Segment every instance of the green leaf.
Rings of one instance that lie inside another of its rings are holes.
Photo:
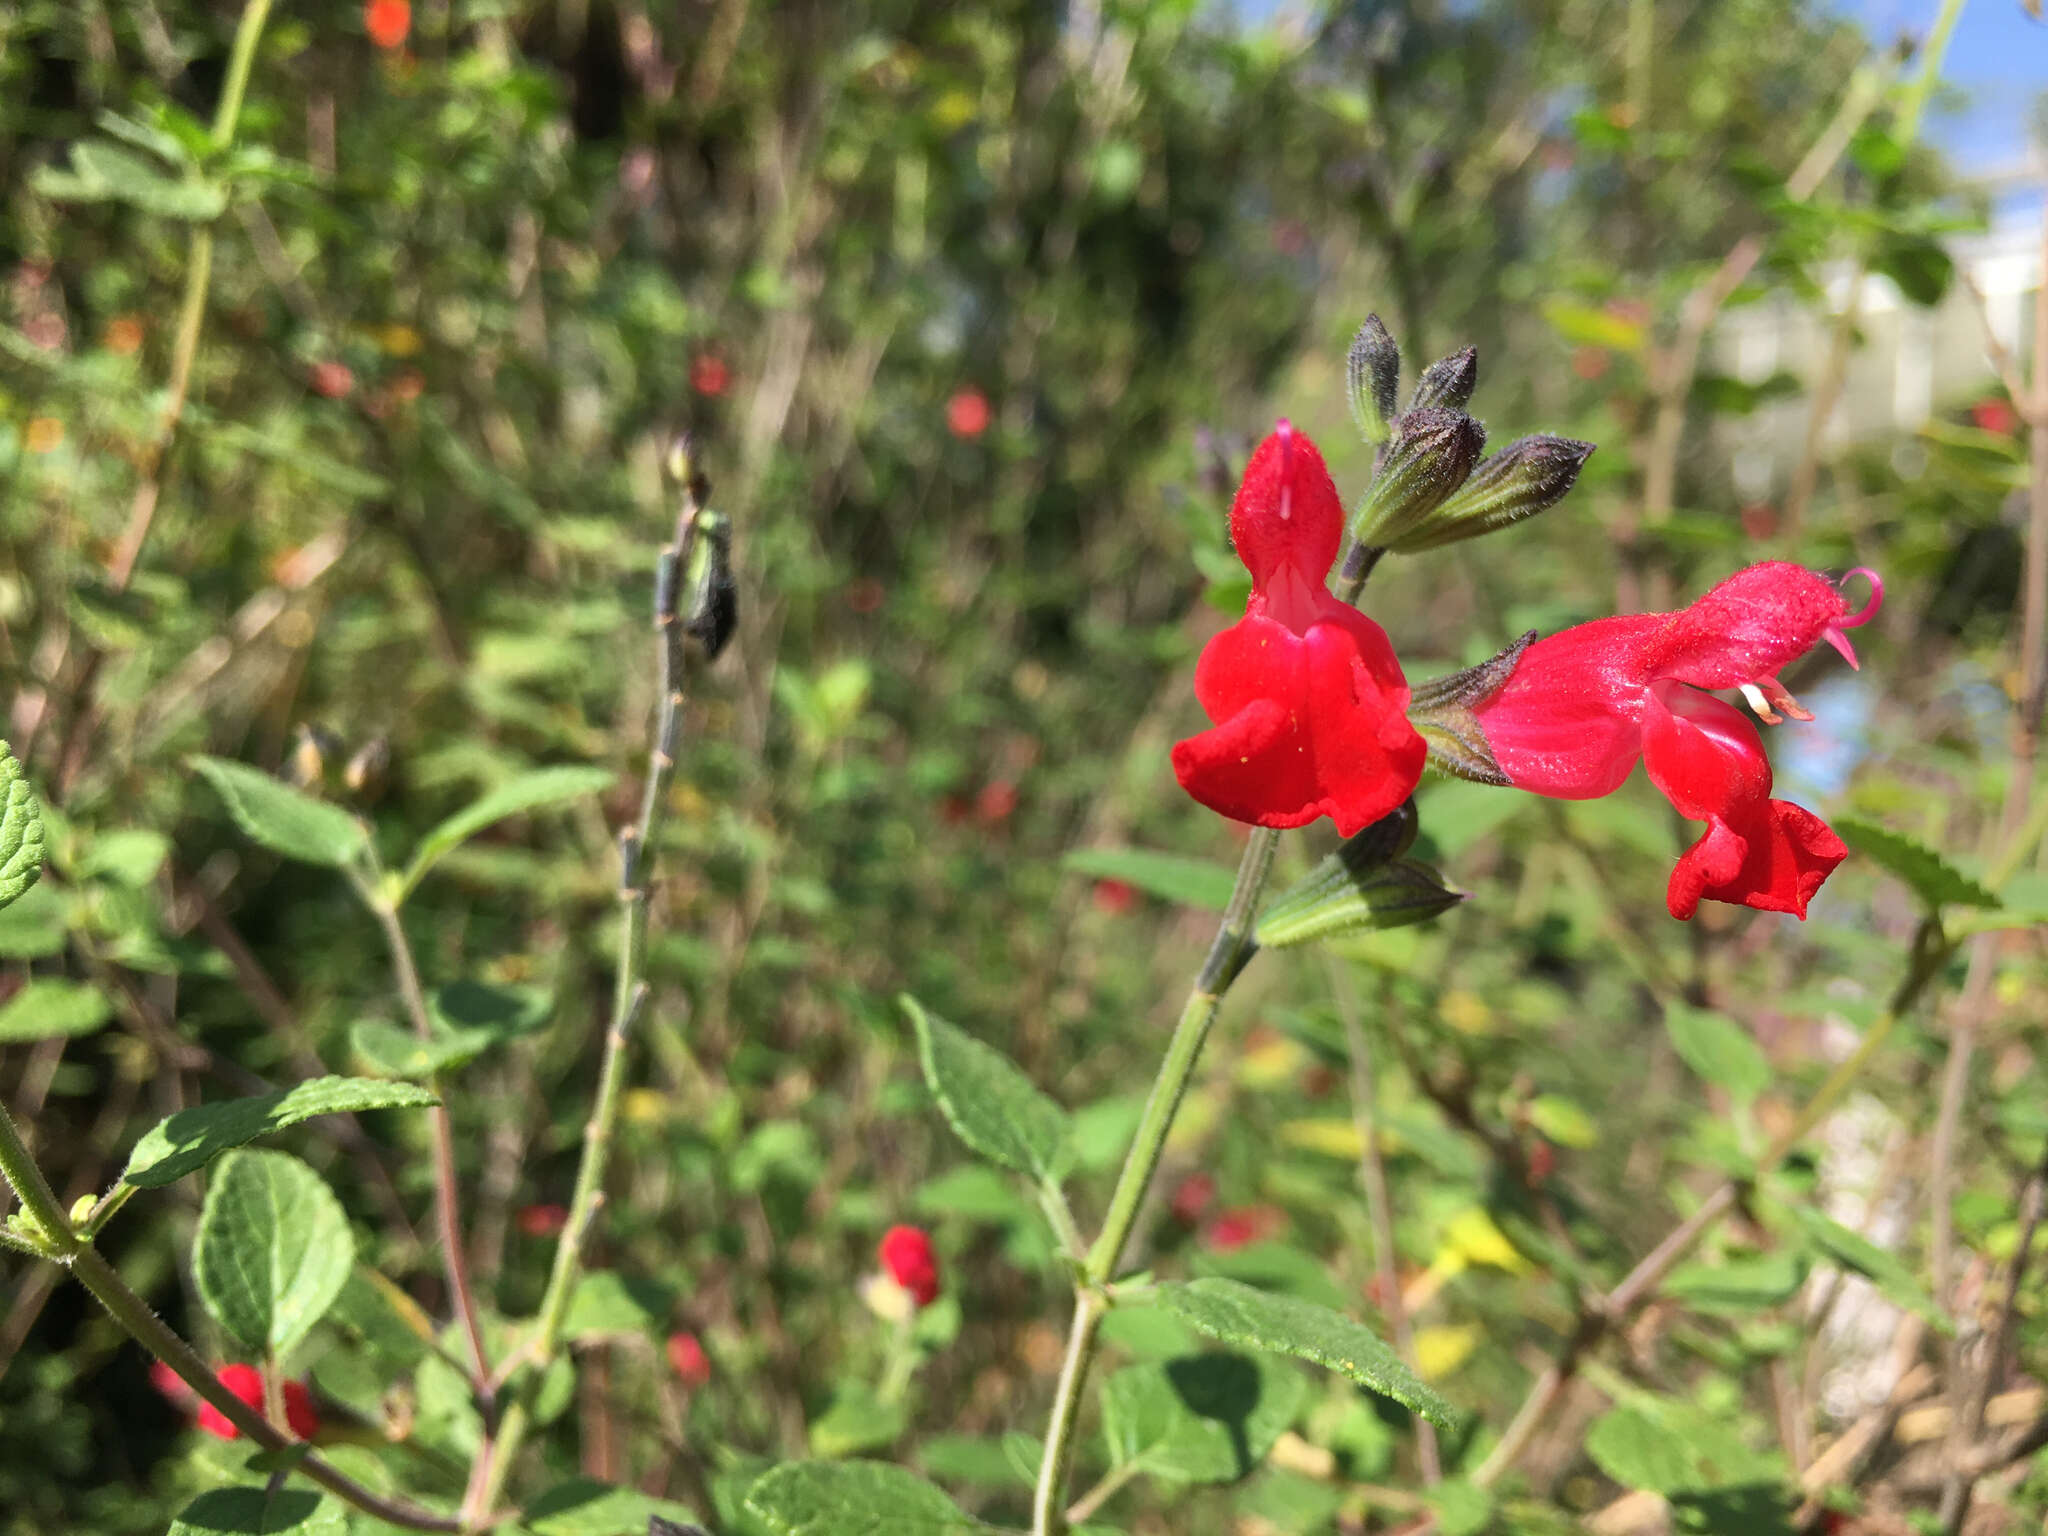
[[[1445,1482],[1427,1491],[1427,1498],[1437,1511],[1437,1523],[1441,1536],[1479,1536],[1490,1524],[1493,1512],[1492,1499],[1488,1490],[1469,1481],[1460,1479]]]
[[[688,1522],[695,1517],[687,1507],[630,1489],[577,1477],[549,1489],[525,1507],[520,1524],[535,1536],[646,1536],[651,1519]]]
[[[1206,861],[1136,849],[1091,848],[1072,851],[1062,858],[1062,868],[1092,878],[1119,880],[1149,894],[1174,903],[1221,913],[1227,908],[1235,883],[1235,871]]]
[[[1558,1146],[1581,1149],[1596,1145],[1599,1138],[1598,1124],[1592,1114],[1574,1100],[1562,1095],[1544,1094],[1535,1097],[1528,1104],[1529,1121],[1540,1134]]]
[[[411,892],[434,863],[472,836],[496,822],[517,814],[594,794],[608,788],[616,777],[611,771],[588,766],[570,765],[539,769],[508,781],[433,828],[418,846],[401,882],[400,899]]]
[[[563,1326],[564,1336],[572,1340],[603,1337],[650,1336],[661,1332],[675,1302],[674,1293],[657,1283],[641,1276],[625,1276],[613,1271],[598,1271],[584,1275],[573,1292]]]
[[[1174,1481],[1231,1482],[1252,1472],[1299,1413],[1309,1393],[1306,1381],[1297,1371],[1265,1357],[1218,1352],[1128,1367],[1113,1374],[1103,1386],[1101,1410],[1104,1436],[1112,1463],[1119,1467],[1135,1464],[1144,1472]]]
[[[1797,1253],[1782,1249],[1766,1254],[1732,1259],[1720,1264],[1694,1262],[1679,1266],[1668,1275],[1661,1288],[1664,1295],[1704,1312],[1739,1315],[1759,1311],[1791,1299],[1805,1279],[1806,1267]]]
[[[9,905],[35,884],[40,874],[44,854],[45,834],[37,798],[20,765],[4,743],[0,742],[0,909]]]
[[[985,1487],[1033,1487],[1035,1482],[1036,1460],[1021,1468],[1006,1443],[1008,1437],[938,1434],[922,1440],[916,1453],[920,1464],[929,1474],[953,1482]]]
[[[121,829],[94,835],[82,857],[77,861],[75,875],[79,880],[102,876],[127,887],[144,887],[154,879],[170,852],[170,840],[161,833],[144,829]]]
[[[1069,1124],[1067,1112],[1039,1090],[1006,1058],[949,1023],[930,1015],[907,994],[899,1000],[915,1027],[926,1081],[944,1116],[967,1146],[1000,1165],[1044,1181],[1056,1181],[1070,1163]]]
[[[1590,1426],[1585,1443],[1586,1452],[1600,1469],[1624,1487],[1666,1493],[1700,1485],[1700,1469],[1683,1436],[1659,1418],[1629,1405],[1608,1411]]]
[[[871,1461],[805,1461],[776,1466],[754,1482],[746,1496],[746,1509],[778,1536],[952,1536],[956,1533],[982,1533],[994,1529],[966,1516],[942,1490],[902,1467]]]
[[[536,988],[495,986],[471,981],[459,981],[436,990],[429,998],[430,1032],[426,1038],[384,1020],[362,1020],[352,1027],[350,1041],[353,1051],[372,1070],[389,1077],[420,1078],[465,1066],[488,1050],[544,1023],[552,1008],[552,996]]]
[[[1666,1004],[1665,1024],[1675,1051],[1701,1079],[1724,1088],[1739,1101],[1750,1101],[1768,1087],[1774,1076],[1770,1063],[1748,1032],[1723,1014],[1674,1000]]]
[[[1463,900],[1462,894],[1446,890],[1439,876],[1424,864],[1400,856],[1415,840],[1418,822],[1414,804],[1411,800],[1347,840],[1308,875],[1269,905],[1257,920],[1256,937],[1262,948],[1282,948],[1365,929],[1388,929],[1425,921]]]
[[[2003,904],[1998,896],[1954,867],[1934,850],[1900,833],[1854,817],[1836,817],[1830,822],[1844,842],[1851,848],[1873,860],[1905,882],[1931,907],[1953,904],[1995,909]]]
[[[312,1492],[293,1488],[239,1487],[212,1490],[191,1502],[174,1520],[167,1536],[317,1536],[340,1536],[348,1529],[344,1508]]]
[[[330,1307],[346,1283],[354,1261],[354,1241],[340,1204],[315,1172],[297,1159],[279,1152],[240,1150],[226,1156],[208,1188],[194,1244],[193,1263],[196,1287],[210,1314],[234,1340],[251,1351],[276,1356],[298,1342]]]
[[[191,764],[213,785],[241,830],[256,842],[290,859],[337,868],[351,863],[367,845],[364,827],[347,812],[311,797],[247,765],[213,757],[195,757]]]
[[[93,1033],[105,1025],[112,1016],[112,1003],[97,987],[68,979],[33,977],[0,1008],[0,1043],[23,1042],[58,1037],[78,1037]]]
[[[1896,1304],[1914,1312],[1943,1333],[1953,1332],[1953,1325],[1902,1259],[1810,1206],[1792,1206],[1791,1212],[1801,1229],[1826,1258],[1870,1280],[1881,1293]]]
[[[1457,1415],[1448,1402],[1419,1379],[1373,1331],[1336,1311],[1299,1298],[1268,1293],[1223,1277],[1160,1285],[1154,1294],[1155,1303],[1216,1340],[1302,1358],[1325,1366],[1400,1403],[1443,1428],[1456,1428]]]
[[[135,1145],[121,1180],[139,1188],[163,1187],[225,1152],[318,1115],[388,1108],[428,1107],[440,1103],[435,1095],[416,1085],[328,1075],[287,1090],[201,1105],[177,1112],[153,1127]]]
[[[821,1458],[839,1458],[867,1451],[881,1451],[896,1441],[908,1427],[908,1411],[902,1403],[886,1403],[866,1384],[855,1382],[841,1386],[828,1409],[807,1427],[810,1453]]]
[[[142,155],[109,140],[90,139],[72,145],[70,172],[47,166],[39,167],[31,182],[37,193],[53,200],[76,202],[121,201],[151,214],[195,222],[207,222],[219,216],[227,204],[226,190],[217,184],[196,179],[168,177]]]

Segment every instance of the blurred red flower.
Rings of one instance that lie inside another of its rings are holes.
[[[301,1439],[311,1439],[319,1430],[319,1420],[304,1382],[289,1381],[283,1384],[282,1394],[286,1420],[292,1434]],[[252,1365],[237,1363],[222,1367],[217,1374],[219,1382],[233,1395],[259,1414],[264,1412],[264,1391],[261,1373]],[[235,1440],[242,1432],[212,1404],[201,1402],[198,1412],[198,1424],[201,1429],[222,1439]]]
[[[365,31],[376,46],[387,51],[399,49],[405,42],[410,31],[411,11],[409,0],[367,0],[363,12]]]
[[[922,1229],[907,1225],[899,1225],[887,1230],[878,1246],[878,1258],[891,1278],[911,1296],[920,1308],[930,1305],[939,1293],[940,1286],[936,1256],[929,1236]]]
[[[1216,1214],[1204,1230],[1202,1240],[1205,1247],[1215,1253],[1231,1253],[1284,1230],[1287,1223],[1284,1214],[1274,1207],[1262,1205],[1227,1209]]]
[[[1135,905],[1138,893],[1132,885],[1120,879],[1106,878],[1095,882],[1092,894],[1094,904],[1098,910],[1110,915],[1120,915],[1127,912]]]
[[[354,385],[352,371],[344,364],[331,359],[312,364],[308,371],[308,383],[317,394],[330,399],[342,398],[350,393]]]
[[[684,1386],[690,1389],[700,1388],[709,1382],[711,1375],[711,1364],[700,1342],[694,1333],[685,1330],[672,1333],[666,1341],[666,1352],[669,1363]]]
[[[690,369],[690,383],[693,390],[706,397],[719,397],[728,391],[731,381],[731,372],[725,361],[715,353],[703,353],[693,360]]]
[[[1016,786],[1007,780],[997,780],[986,785],[975,798],[975,814],[984,824],[995,825],[1005,821],[1016,809],[1019,798]]]
[[[957,437],[965,439],[976,438],[986,430],[991,420],[991,411],[987,399],[979,390],[969,387],[956,391],[949,399],[946,406],[946,420],[949,431]]]
[[[1178,780],[1194,799],[1231,819],[1272,828],[1300,828],[1327,814],[1346,838],[1391,811],[1413,792],[1425,764],[1425,742],[1406,718],[1410,692],[1394,649],[1381,626],[1330,593],[1324,584],[1341,542],[1345,511],[1314,442],[1282,419],[1247,464],[1230,513],[1233,545],[1253,578],[1244,619],[1210,639],[1197,664],[1193,687],[1214,727],[1175,745],[1171,755]]]
[[[1171,1214],[1176,1221],[1187,1227],[1195,1226],[1214,1199],[1216,1192],[1216,1180],[1206,1172],[1195,1172],[1184,1177],[1175,1187],[1169,1202]]]
[[[2005,436],[2011,436],[2019,427],[2019,416],[2013,405],[2004,399],[1992,398],[1980,402],[1972,406],[1970,412],[1972,420],[1977,427],[1985,431]]]
[[[566,1226],[568,1215],[567,1207],[556,1203],[522,1205],[516,1213],[515,1222],[521,1234],[536,1238],[548,1238],[559,1234]]]
[[[864,615],[877,611],[886,599],[886,590],[880,582],[871,578],[861,578],[852,583],[847,590],[847,605],[853,612]]]

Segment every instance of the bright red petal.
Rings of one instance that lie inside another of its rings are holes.
[[[1784,562],[1765,562],[1734,573],[1680,612],[1662,616],[1665,624],[1646,646],[1641,662],[1645,676],[1671,678],[1705,689],[1730,689],[1778,673],[1820,642],[1830,628],[1842,624],[1850,609],[1838,587],[1810,569]]]
[[[1847,854],[1846,846],[1819,817],[1793,803],[1769,798],[1733,826],[1714,822],[1705,836],[1681,858],[1672,875],[1666,900],[1673,917],[1689,919],[1702,898],[1805,918],[1809,901]],[[1735,869],[1723,878],[1721,856],[1704,850],[1718,837],[1739,844],[1742,851]]]
[[[1596,798],[1613,792],[1625,781],[1642,749],[1640,725],[1645,688],[1651,677],[1642,669],[1642,650],[1666,617],[1654,614],[1610,618],[1572,627],[1535,643],[1522,657],[1508,683],[1475,710],[1497,764],[1516,787],[1550,797],[1570,799]]]
[[[1292,567],[1314,579],[1318,587],[1336,558],[1344,526],[1344,510],[1321,454],[1312,441],[1283,419],[1250,457],[1230,513],[1233,543],[1240,558],[1252,575],[1255,588],[1263,588],[1282,567]]]
[[[1328,814],[1347,837],[1397,807],[1414,790],[1426,756],[1426,745],[1405,718],[1409,692],[1384,631],[1364,616],[1328,598],[1328,615],[1299,636],[1277,621],[1255,614],[1213,638],[1197,666],[1195,692],[1217,726],[1175,746],[1172,759],[1180,782],[1196,800],[1234,819],[1273,828],[1300,827]]]

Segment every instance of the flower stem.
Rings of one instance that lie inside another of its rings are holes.
[[[684,632],[678,609],[679,592],[686,587],[699,532],[700,508],[686,474],[674,539],[662,552],[653,623],[657,638],[660,703],[638,822],[621,840],[622,862],[619,891],[623,921],[611,1019],[604,1043],[594,1106],[587,1126],[569,1211],[525,1358],[526,1386],[508,1405],[482,1475],[474,1480],[464,1517],[496,1507],[530,1420],[532,1393],[560,1349],[562,1331],[575,1284],[582,1270],[585,1245],[599,1205],[623,1093],[628,1043],[648,996],[642,976],[647,945],[649,878],[666,811],[683,706]]]
[[[41,1230],[41,1235],[61,1262],[67,1260],[77,1251],[78,1241],[63,1206],[32,1156],[4,1106],[0,1106],[0,1174],[13,1189],[28,1215]]]
[[[1060,1536],[1067,1530],[1066,1490],[1081,1400],[1107,1301],[1102,1290],[1114,1277],[1222,997],[1256,949],[1250,931],[1257,902],[1271,869],[1279,833],[1266,827],[1252,829],[1218,934],[1182,1010],[1111,1198],[1104,1225],[1086,1259],[1034,1497],[1033,1536]]]

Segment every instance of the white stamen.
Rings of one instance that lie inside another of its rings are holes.
[[[1761,688],[1753,682],[1746,682],[1738,686],[1739,690],[1758,717],[1766,723],[1773,724],[1779,723],[1781,718],[1773,708],[1769,700]]]

